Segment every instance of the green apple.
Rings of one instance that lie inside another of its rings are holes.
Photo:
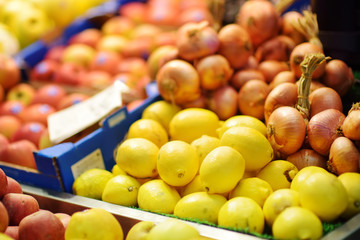
[[[27,83],[23,82],[24,83],[19,83],[16,85],[10,88],[7,93],[6,98],[7,101],[16,100],[14,101],[19,101],[23,102],[26,106],[30,104],[32,101],[35,95],[36,90],[35,89],[33,86]]]
[[[73,63],[86,68],[89,67],[94,58],[96,53],[95,49],[85,44],[80,43],[76,43],[67,46],[64,51],[62,59],[64,63]]]
[[[149,232],[155,225],[153,222],[149,221],[141,221],[132,226],[127,235],[125,240],[146,240],[146,238]]]

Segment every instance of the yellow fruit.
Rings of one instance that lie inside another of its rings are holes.
[[[141,209],[159,213],[172,214],[174,210],[175,205],[181,198],[179,194],[175,188],[167,184],[161,179],[155,179],[147,182],[140,186],[138,193],[138,204]]]
[[[167,132],[169,135],[169,124],[174,115],[182,109],[177,105],[164,100],[160,100],[151,104],[146,108],[144,110],[142,114],[142,119],[151,119],[155,120],[161,124]]]
[[[122,174],[126,174],[126,172],[120,168],[117,164],[115,164],[112,169],[111,171],[114,176]]]
[[[233,148],[226,146],[220,146],[211,151],[205,158],[202,163],[200,167],[199,173],[201,181],[207,192],[212,193],[225,193],[231,191],[236,185],[242,177],[244,173],[245,165],[245,161],[241,154]]]
[[[113,176],[113,174],[107,170],[94,168],[95,169],[90,169],[84,172],[78,177],[75,180],[72,187],[73,193],[77,195],[92,198],[101,200],[103,191],[107,183]]]
[[[239,183],[237,185],[230,193],[229,198],[233,198],[239,196],[248,197],[252,199],[258,203],[260,207],[263,207],[264,202],[273,191],[271,185],[267,182],[257,177],[251,177],[249,178],[241,179]]]
[[[140,184],[136,179],[130,176],[123,174],[115,176],[107,182],[102,195],[102,199],[103,201],[112,203],[124,206],[137,206],[137,199],[138,191]]]
[[[297,191],[290,189],[286,188],[284,189],[279,189],[275,191],[271,194],[269,196],[265,201],[263,207],[263,211],[266,223],[271,227],[273,223],[277,216],[285,209],[289,207],[296,206],[300,206],[299,197],[299,195]]]
[[[267,131],[266,126],[261,120],[252,116],[244,115],[238,115],[234,116],[229,118],[230,119],[225,120],[221,127],[218,130],[219,137],[221,138],[221,137],[225,131],[232,127],[237,126],[243,126],[252,128],[259,131],[259,132],[265,136]]]
[[[188,218],[195,219],[212,223],[217,224],[218,213],[223,204],[224,204],[228,201],[224,196],[216,194],[211,194],[204,192],[196,192],[187,195],[179,200],[174,209],[174,215],[181,218]]]
[[[128,139],[121,143],[117,150],[116,157],[116,162],[119,166],[122,169],[128,174],[136,178],[145,178],[154,177],[158,174],[156,166],[158,151],[159,153],[159,149],[156,144],[144,138],[132,138]]]
[[[310,210],[316,214],[322,221],[330,222],[336,219],[344,212],[347,207],[348,203],[348,197],[347,192],[344,186],[338,178],[333,174],[326,172],[316,172],[309,176],[303,181],[298,185],[299,198],[301,206]]]
[[[160,178],[170,185],[175,186],[183,186],[189,183],[195,176],[198,171],[199,167],[199,159],[195,149],[191,147],[191,145],[183,141],[173,140],[163,145],[160,149],[158,155],[157,163],[157,167]]]
[[[290,185],[290,188],[294,190],[298,191],[299,185],[301,185],[304,180],[308,178],[307,177],[317,172],[322,172],[327,173],[327,171],[323,168],[315,166],[308,166],[304,168],[300,169],[293,179]]]
[[[155,226],[154,222],[150,221],[141,221],[132,226],[126,236],[125,240],[146,240],[146,238],[150,230]]]
[[[245,161],[245,171],[256,171],[262,168],[272,160],[274,155],[273,149],[266,137],[258,131],[252,128],[239,126],[229,128],[227,131],[225,131],[220,140],[220,146],[229,146],[237,150],[244,157]]]
[[[200,192],[204,192],[206,191],[204,186],[202,184],[200,177],[200,175],[196,175],[193,179],[192,181],[182,188],[181,187],[180,195],[183,197],[191,193]]]
[[[290,187],[292,180],[298,172],[298,170],[296,166],[292,163],[288,161],[284,160],[275,160],[270,162],[267,165],[259,171],[256,176],[268,182],[271,186],[273,190],[281,189],[286,188],[290,188]]]
[[[191,142],[191,146],[195,148],[196,152],[198,153],[199,159],[200,164],[201,164],[203,160],[209,152],[210,152],[217,147],[220,146],[220,139],[218,138],[205,135],[202,135],[201,137]]]
[[[117,239],[122,240],[124,237],[122,227],[116,218],[109,212],[101,208],[92,208],[82,211],[76,212],[72,215],[65,232],[65,240],[76,239],[98,240],[109,239]]]
[[[170,219],[163,222],[157,224],[152,228],[147,236],[146,240],[170,240],[168,239],[175,240],[187,240],[200,236],[200,235],[197,229],[189,224],[177,219]]]
[[[236,197],[227,201],[221,208],[219,212],[218,222],[219,226],[228,227],[244,230],[246,230],[250,232],[263,233],[264,227],[264,218],[263,213],[261,208],[253,199],[245,197]]]
[[[320,220],[314,213],[307,209],[296,206],[292,206],[294,207],[289,207],[282,211],[275,220],[272,229],[273,234],[274,238],[279,239],[299,239],[316,240],[322,238],[323,229],[322,224]]]
[[[218,116],[213,112],[207,109],[199,108],[188,108],[180,111],[176,114],[174,116],[170,122],[169,126],[170,138],[172,140],[181,140],[190,143],[203,135],[206,135],[214,137],[218,137],[216,130],[220,125]]]
[[[347,172],[338,176],[338,178],[342,183],[346,189],[347,190],[348,198],[348,205],[345,211],[342,215],[345,219],[348,219],[354,216],[359,213],[360,213],[360,173],[351,172]]]
[[[9,236],[4,233],[0,232],[0,240],[12,240],[15,239]]]

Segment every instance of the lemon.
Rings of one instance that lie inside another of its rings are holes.
[[[212,193],[225,193],[231,191],[241,179],[244,173],[245,165],[245,161],[241,154],[234,149],[230,147],[226,146],[220,146],[211,151],[205,158],[202,163],[200,167],[199,173],[201,181],[207,192]]]
[[[183,186],[189,183],[195,176],[198,171],[199,167],[199,159],[197,154],[194,148],[192,148],[190,144],[183,141],[177,140],[173,140],[163,145],[160,149],[158,154],[157,165],[158,172],[160,177],[168,184],[174,186]]]
[[[200,175],[196,175],[191,182],[186,185],[185,186],[181,188],[180,195],[183,197],[191,193],[200,192],[204,192],[206,191],[204,186],[202,184],[201,180]]]
[[[146,237],[151,229],[155,226],[155,223],[151,221],[141,221],[139,222],[138,222],[132,226],[126,236],[125,240],[146,240]]]
[[[300,204],[301,206],[310,210],[316,214],[321,220],[321,221],[330,222],[336,219],[346,210],[348,203],[348,197],[347,192],[344,186],[340,180],[333,174],[326,172],[316,172],[309,176],[303,181],[299,184],[298,188]]]
[[[323,229],[322,224],[320,220],[314,213],[307,209],[297,206],[293,206],[287,208],[278,215],[273,224],[272,229],[273,234],[274,238],[279,239],[297,239],[316,240],[321,238],[323,233]]]
[[[293,179],[298,172],[298,170],[296,166],[292,163],[288,161],[284,160],[275,160],[270,162],[267,165],[259,171],[256,176],[268,182],[271,186],[273,190],[275,190],[285,188],[290,188],[291,183]]]
[[[214,137],[218,137],[216,130],[220,126],[220,122],[218,116],[213,112],[207,109],[199,108],[186,108],[176,113],[172,119],[169,124],[170,140],[181,140],[190,143],[203,135],[206,135]]]
[[[143,178],[154,177],[158,174],[156,166],[159,149],[156,144],[147,139],[143,138],[132,138],[126,140],[120,144],[117,150],[116,157],[116,162],[119,166],[122,169],[128,174],[136,178]]]
[[[233,198],[239,196],[248,197],[254,200],[258,203],[260,207],[263,207],[263,205],[268,196],[273,192],[271,185],[267,182],[266,181],[256,177],[251,177],[249,178],[241,179],[239,183],[237,185],[230,193],[229,198]]]
[[[294,190],[298,191],[299,185],[301,185],[303,181],[307,179],[307,177],[317,172],[322,172],[327,173],[327,171],[323,168],[316,166],[308,166],[299,170],[298,172],[293,179],[290,185],[290,188]]]
[[[285,209],[289,207],[296,206],[300,206],[299,197],[299,195],[297,191],[287,188],[283,189],[280,189],[276,190],[268,196],[268,197],[265,201],[263,207],[263,211],[266,223],[270,226],[272,226],[274,221],[279,214]]]
[[[150,230],[148,235],[147,236],[146,240],[170,240],[168,239],[175,240],[188,240],[197,237],[201,236],[200,235],[199,231],[194,227],[190,225],[189,224],[177,219],[169,219],[165,221],[157,224]]]
[[[265,223],[264,222],[264,216],[261,208],[253,199],[246,197],[236,197],[229,200],[221,207],[219,211],[218,222],[219,226],[228,227],[244,230],[246,230],[250,232],[263,233]]]
[[[120,168],[117,164],[115,164],[112,169],[111,171],[114,176],[122,174],[126,174],[126,172]]]
[[[225,131],[232,127],[237,126],[243,126],[252,128],[258,130],[262,135],[266,136],[267,129],[265,124],[262,121],[255,117],[247,115],[237,115],[231,117],[224,121],[224,122],[221,127],[217,130],[218,132],[219,137],[221,138],[221,137]]]
[[[352,172],[346,172],[338,176],[338,178],[342,183],[346,189],[347,190],[348,198],[348,205],[345,211],[342,215],[345,219],[348,219],[354,216],[359,213],[360,213],[360,173]]]
[[[72,215],[66,229],[65,234],[65,240],[76,239],[98,240],[109,239],[117,239],[122,240],[124,237],[122,227],[116,218],[109,212],[101,208],[92,208],[77,212]]]
[[[102,195],[102,199],[103,201],[112,203],[124,206],[137,206],[137,197],[138,191],[140,184],[136,179],[127,175],[121,174],[116,176],[115,176],[107,182]]]
[[[141,117],[143,119],[152,119],[160,123],[167,132],[169,135],[169,124],[174,115],[182,109],[177,105],[164,100],[160,100],[151,104],[147,107],[144,110]]]
[[[191,146],[195,148],[196,152],[198,153],[199,159],[200,164],[201,164],[203,160],[209,152],[216,148],[216,147],[220,146],[220,139],[216,137],[212,137],[207,135],[203,135],[199,138],[198,138],[191,142]]]
[[[8,235],[4,233],[0,232],[0,240],[12,240],[15,238],[13,238]]]
[[[87,170],[77,177],[74,182],[72,188],[74,194],[77,195],[92,198],[101,200],[103,191],[107,183],[113,176],[113,174],[107,170],[94,168],[95,169],[91,169]]]
[[[159,213],[172,214],[174,210],[175,205],[181,198],[179,194],[175,188],[167,184],[161,179],[155,179],[147,182],[140,186],[138,193],[138,205],[141,209]]]
[[[245,171],[256,171],[262,168],[272,160],[274,155],[273,149],[266,137],[258,131],[252,128],[240,126],[236,126],[228,129],[224,133],[220,139],[220,146],[229,146],[237,150],[244,157],[245,161]]]
[[[143,138],[147,139],[156,144],[159,148],[168,141],[168,135],[166,131],[162,125],[158,122],[152,119],[139,119],[130,125],[127,137],[127,139],[134,138]]]
[[[196,219],[202,221],[207,221],[211,223],[217,224],[218,213],[223,204],[224,204],[228,201],[224,196],[216,194],[211,194],[204,192],[196,192],[187,195],[179,200],[174,209],[174,215],[181,218],[187,218]]]

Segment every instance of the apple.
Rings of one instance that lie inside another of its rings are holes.
[[[6,233],[4,234],[10,237],[14,240],[18,240],[19,238],[18,234],[19,226],[8,226],[5,231],[4,233]]]
[[[26,239],[30,239],[45,240],[49,239],[58,240],[63,240],[65,235],[65,229],[63,224],[58,217],[57,217],[51,212],[47,210],[41,209],[40,210],[28,215],[22,219],[19,225],[19,240]]]
[[[26,122],[15,132],[11,139],[11,142],[13,142],[25,139],[35,144],[36,147],[38,148],[40,140],[43,135],[45,130],[47,129],[45,125],[39,122]]]
[[[112,75],[116,74],[117,73],[117,69],[116,67],[122,59],[120,55],[120,54],[117,53],[113,51],[97,51],[91,63],[90,64],[90,70],[95,71],[104,71]]]
[[[104,35],[115,34],[125,36],[125,37],[129,37],[131,32],[134,28],[136,26],[134,22],[129,18],[124,16],[115,16],[111,18],[110,18],[102,25],[101,30]]]
[[[194,8],[189,8],[181,12],[178,21],[178,25],[180,26],[187,23],[192,22],[198,22],[205,21],[209,22],[209,25],[212,26],[214,25],[214,18],[212,14],[209,10],[208,8],[198,7],[192,7]]]
[[[105,35],[101,38],[96,47],[97,51],[112,51],[120,54],[122,53],[124,48],[126,48],[126,47],[130,40],[121,35],[112,34],[110,35]]]
[[[175,46],[176,44],[176,31],[164,31],[160,33],[154,38],[154,45],[157,47],[166,45],[170,45]]]
[[[13,58],[4,54],[0,54],[0,84],[5,90],[5,91],[14,86],[20,81],[21,74],[19,66],[17,64]]]
[[[145,59],[147,59],[153,50],[156,48],[155,43],[153,38],[137,38],[130,41],[129,41],[125,48],[123,49],[122,53],[124,57],[137,57]]]
[[[75,93],[70,93],[66,95],[63,99],[60,100],[58,106],[57,104],[57,109],[59,110],[64,109],[73,105],[81,102],[89,98],[90,96],[89,94],[77,92],[73,92]]]
[[[130,57],[118,63],[116,70],[117,70],[117,73],[127,73],[131,74],[134,78],[139,79],[140,79],[145,76],[147,76],[149,75],[149,71],[147,63],[143,58],[139,57]]]
[[[7,179],[8,185],[7,186],[5,195],[9,193],[23,193],[22,188],[19,182],[13,178],[8,176],[7,175]]]
[[[59,84],[77,86],[75,85],[79,85],[80,81],[80,76],[86,71],[85,68],[74,63],[62,63],[57,72],[55,72],[53,82]]]
[[[33,67],[30,72],[30,80],[33,81],[50,82],[52,81],[54,77],[54,73],[59,69],[60,64],[57,60],[50,58],[48,59],[44,59],[42,60]]]
[[[29,106],[25,108],[23,114],[20,118],[25,122],[38,122],[42,124],[47,127],[47,119],[49,115],[56,112],[57,110],[52,106],[48,104],[42,103],[37,103]]]
[[[93,28],[88,28],[90,29],[86,29],[72,36],[69,40],[68,44],[84,44],[89,46],[95,49],[98,43],[102,37],[102,33],[99,29]]]
[[[9,89],[6,95],[6,99],[7,101],[16,100],[24,103],[26,106],[30,104],[34,97],[36,91],[34,87],[28,83],[22,82],[24,83],[20,83],[14,86]]]
[[[81,79],[81,86],[82,86],[93,89],[101,90],[107,87],[113,83],[113,80],[111,75],[107,72],[98,70],[93,70],[95,71],[90,71],[86,73],[84,73]]]
[[[23,218],[35,212],[39,211],[39,205],[37,200],[32,196],[27,194],[19,193],[8,193],[3,197],[2,202],[4,205],[8,213],[9,217],[9,225],[14,226],[20,225],[19,224]]]
[[[53,147],[53,144],[50,139],[49,132],[48,128],[46,128],[42,133],[39,140],[38,148],[39,150],[51,147],[52,145]]]
[[[6,194],[6,190],[8,185],[7,177],[4,171],[0,168],[0,199]],[[0,215],[1,217],[1,213]]]
[[[50,48],[45,55],[43,60],[53,60],[59,63],[62,62],[62,57],[65,50],[66,46],[62,45],[58,45]]]
[[[76,44],[72,44],[67,46],[64,51],[62,58],[62,62],[65,63],[72,63],[76,64],[85,68],[88,68],[94,57],[96,52],[95,49],[85,44],[82,44],[78,43]]]
[[[58,212],[60,213],[54,213],[56,217],[60,218],[59,219],[62,223],[65,229],[65,231],[71,218],[71,215],[67,214],[68,213],[64,213]]]
[[[17,141],[13,142],[12,141],[9,145],[5,150],[4,153],[4,159],[2,159],[2,161],[11,163],[30,168],[37,169],[35,159],[33,153],[35,151],[37,151],[37,146],[32,142],[28,140],[25,139]],[[8,184],[9,186],[9,181]]]
[[[155,225],[155,223],[150,221],[140,221],[131,227],[126,237],[126,240],[146,240],[146,237],[150,231]]]
[[[0,41],[2,44],[2,50],[1,48],[2,53],[3,53],[9,56],[13,56],[19,52],[20,48],[18,39],[17,39],[11,31],[8,26],[3,23],[0,23]]]
[[[131,39],[148,38],[154,38],[158,35],[163,32],[162,28],[158,26],[153,24],[144,23],[138,25],[132,30],[131,35]]]
[[[38,88],[32,101],[32,104],[37,104],[41,103],[43,104],[47,104],[55,108],[56,108],[58,104],[61,100],[63,98],[67,95],[67,93],[65,89],[62,85],[54,83],[48,83]]]
[[[23,112],[26,106],[22,102],[18,101],[6,101],[0,104],[0,115],[12,115],[17,117],[21,119],[22,115],[23,117]]]
[[[0,103],[4,101],[3,100],[5,99],[5,91],[2,85],[0,83]]]
[[[0,200],[0,232],[4,233],[7,227],[8,227],[9,221],[9,217],[6,209],[3,203]]]
[[[5,155],[6,151],[5,150],[9,147],[7,146],[11,143],[9,141],[4,135],[0,134],[0,161],[2,161],[2,159],[5,159]],[[0,198],[2,197],[1,193],[1,189],[0,190]],[[0,182],[0,187],[1,187],[1,183]]]
[[[143,2],[129,2],[121,6],[121,8],[119,8],[119,15],[129,18],[136,24],[144,23],[147,9],[147,4]]]
[[[22,123],[22,121],[18,117],[11,115],[0,115],[0,134],[1,134],[9,140],[10,140],[15,132],[21,127]]]

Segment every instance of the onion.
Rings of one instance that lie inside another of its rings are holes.
[[[344,114],[338,110],[334,109],[328,109],[314,115],[310,120],[307,127],[307,134],[309,143],[312,149],[325,156],[329,154],[330,147],[334,140],[342,135],[342,125],[345,118]]]
[[[355,104],[354,103],[351,109],[349,110],[348,114],[345,119],[343,125],[343,132],[344,136],[350,139],[358,141],[360,140],[360,102],[359,102]]]
[[[247,115],[258,118],[260,120],[264,120],[264,107],[265,101],[270,91],[268,84],[263,81],[254,79],[255,80],[250,80],[244,84],[242,88],[239,90],[238,97],[238,103],[239,109],[242,114]]]
[[[345,137],[339,137],[335,139],[330,148],[329,160],[328,160],[327,164],[329,171],[339,175],[346,172],[358,172],[359,168],[360,153],[353,142],[349,139]]]
[[[327,87],[323,87],[315,90],[309,94],[310,110],[310,118],[316,114],[324,110],[329,109],[336,109],[342,112],[343,108],[342,101],[340,96],[336,91],[331,88]]]
[[[259,70],[253,69],[241,69],[235,72],[230,80],[230,84],[238,90],[248,81],[254,79],[261,80],[265,82],[266,81],[264,76]]]
[[[282,83],[270,91],[265,101],[264,108],[264,112],[265,122],[267,122],[269,118],[269,117],[274,110],[282,106],[287,106],[294,107],[297,102],[298,93],[298,89],[296,84],[294,83]]]
[[[282,83],[288,82],[291,83],[296,83],[296,80],[295,75],[292,71],[288,70],[286,71],[282,71],[278,73],[278,74],[274,76],[273,80],[271,81],[269,85],[271,89],[272,89],[281,84]]]
[[[297,45],[305,41],[306,41],[306,39],[304,35],[300,32],[293,26],[293,22],[296,22],[304,16],[299,12],[295,11],[288,11],[281,16],[282,24],[281,31],[280,29],[281,34],[288,36],[293,39],[296,45]]]
[[[327,169],[327,164],[326,166],[327,159],[323,156],[315,151],[311,149],[300,149],[300,150],[292,154],[287,157],[287,161],[288,161],[294,164],[298,169],[299,170],[305,167],[310,166],[317,166],[322,168]]]
[[[230,85],[226,85],[213,91],[208,93],[209,95],[207,99],[207,104],[208,108],[217,114],[220,120],[225,120],[231,117],[236,115],[238,110],[238,94],[236,90],[231,86]]]
[[[277,157],[284,158],[296,152],[301,148],[305,138],[306,132],[306,127],[304,119],[299,111],[292,107],[287,106],[283,106],[274,110],[269,117],[267,124],[267,137],[274,150]]]
[[[295,43],[290,37],[283,35],[278,35],[268,40],[263,43],[256,49],[255,54],[256,59],[260,62],[266,60],[288,61],[291,53],[294,47],[295,47]]]
[[[325,73],[322,78],[322,83],[323,83],[327,86],[332,88],[337,91],[340,95],[340,96],[344,96],[349,90],[353,84],[355,80],[354,77],[352,70],[344,61],[337,59],[333,59],[327,63],[325,69]]]
[[[200,88],[200,81],[199,76],[195,68],[189,63],[183,60],[177,59],[168,62],[157,72],[156,80],[160,95],[166,100],[170,101],[176,104],[179,104],[195,100],[195,99],[199,98],[201,93]]]
[[[289,67],[287,63],[283,61],[271,60],[266,60],[259,63],[258,70],[263,73],[267,82],[270,83],[277,74],[283,71],[288,71],[289,69]]]
[[[207,108],[206,96],[202,93],[199,97],[194,100],[188,101],[187,101],[179,106],[182,108]]]
[[[171,60],[173,60],[177,58],[178,52],[176,47],[171,45],[163,45],[165,46],[160,46],[153,50],[151,54],[149,56],[147,60],[147,65],[149,70],[150,78],[155,79],[157,73],[160,68],[167,62]]]
[[[178,48],[179,56],[184,59],[190,61],[213,54],[218,50],[220,44],[218,35],[216,31],[211,27],[207,21],[203,21],[198,23],[192,22],[187,23],[183,25],[178,29],[177,34],[177,38],[176,45]]]
[[[252,55],[250,56],[249,57],[247,63],[241,68],[244,69],[257,69],[257,68],[259,64],[259,63],[255,57],[256,56]]]

